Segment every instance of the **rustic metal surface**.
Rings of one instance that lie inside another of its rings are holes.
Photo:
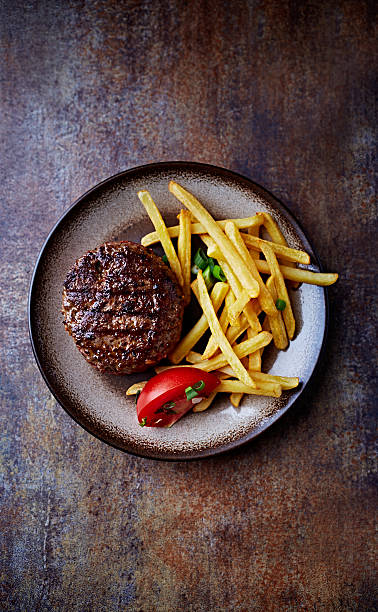
[[[2,476],[1,529],[3,545],[0,606],[3,610],[258,611],[292,610],[335,611],[376,609],[373,524],[376,501],[374,454],[374,360],[376,309],[373,299],[375,240],[373,153],[374,97],[374,3],[366,0],[191,2],[105,1],[30,2],[4,0],[1,11],[1,137],[1,338]],[[26,322],[27,293],[32,269],[42,243],[53,223],[75,198],[98,181],[125,168],[149,162],[180,158],[212,163],[244,173],[277,194],[300,219],[327,270],[340,272],[340,282],[330,290],[331,324],[325,359],[305,394],[290,412],[255,442],[231,454],[199,462],[167,463],[132,457],[105,445],[77,426],[50,396],[31,355]]]

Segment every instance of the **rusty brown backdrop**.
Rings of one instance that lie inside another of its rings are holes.
[[[374,373],[376,310],[374,268],[377,228],[374,204],[374,82],[376,70],[374,2],[366,0],[241,0],[227,1],[133,0],[3,0],[1,7],[1,322],[1,472],[2,476],[1,535],[3,544],[0,608],[5,610],[132,611],[371,611],[377,609],[374,557],[374,511],[377,502],[374,458]],[[307,391],[283,419],[250,445],[224,456],[201,461],[165,463],[129,456],[98,441],[75,424],[49,394],[34,361],[29,344],[26,313],[28,286],[39,250],[53,223],[81,193],[108,176],[137,164],[174,159],[201,161],[223,166],[251,177],[277,195],[300,220],[327,270],[340,272],[340,282],[330,289],[330,330],[324,359]]]

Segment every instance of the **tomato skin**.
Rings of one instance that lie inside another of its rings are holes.
[[[137,402],[137,414],[139,423],[143,423],[147,426],[166,427],[170,426],[190,410],[193,406],[192,400],[187,400],[185,393],[185,389],[190,386],[201,381],[205,383],[204,388],[199,391],[199,397],[207,397],[218,385],[220,381],[215,375],[204,371],[194,367],[178,367],[161,372],[149,380],[142,391]],[[163,410],[162,406],[171,401],[175,401],[175,405],[174,409],[167,411]]]

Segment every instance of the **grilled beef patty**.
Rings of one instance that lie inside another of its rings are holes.
[[[64,285],[62,310],[66,329],[87,361],[101,371],[116,374],[128,374],[145,370],[161,361],[173,348],[180,338],[184,306],[182,290],[173,273],[160,257],[138,244],[126,242],[106,243],[78,259],[68,274]]]

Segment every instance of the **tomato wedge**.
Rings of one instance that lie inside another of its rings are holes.
[[[208,396],[219,384],[219,379],[214,375],[194,367],[177,367],[163,371],[149,380],[140,394],[137,403],[137,417],[140,425],[150,427],[170,427],[203,398]]]

